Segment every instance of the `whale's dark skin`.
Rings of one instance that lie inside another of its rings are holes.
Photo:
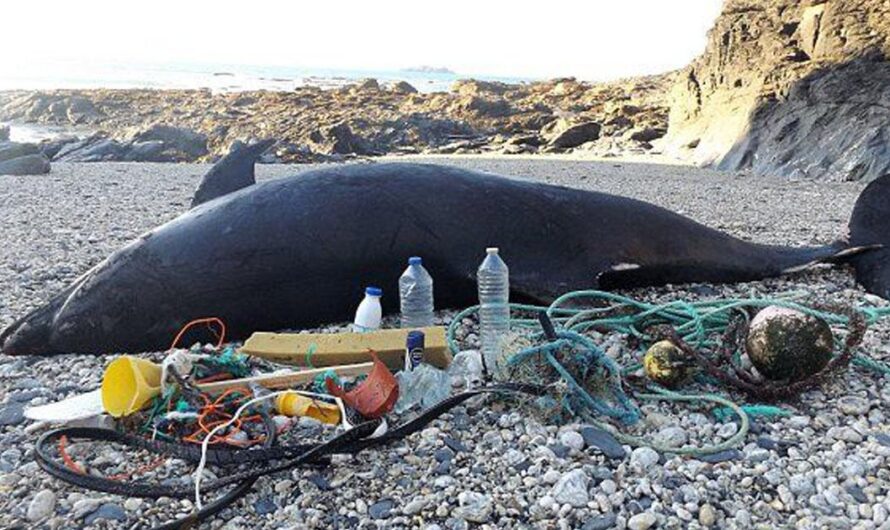
[[[117,252],[47,304],[9,327],[0,337],[4,354],[30,354],[131,352],[164,350],[185,322],[213,315],[225,321],[230,339],[243,339],[254,331],[302,328],[350,319],[368,284],[383,287],[384,312],[398,311],[397,280],[409,256],[420,255],[435,281],[436,307],[464,307],[476,302],[475,270],[488,247],[497,246],[510,268],[513,300],[545,302],[569,290],[692,282],[738,282],[778,275],[794,267],[851,253],[844,241],[817,248],[791,248],[748,243],[651,204],[627,198],[506,178],[450,167],[398,163],[337,166],[253,185],[200,204],[185,214],[149,232]]]

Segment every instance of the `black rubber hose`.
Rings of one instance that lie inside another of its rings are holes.
[[[236,483],[234,488],[203,509],[182,519],[161,526],[158,530],[167,530],[188,528],[219,512],[249,490],[258,477],[306,464],[324,465],[332,453],[354,454],[365,449],[405,437],[422,429],[433,420],[457,405],[473,397],[487,393],[523,393],[535,395],[543,395],[544,387],[537,385],[509,383],[475,389],[448,398],[438,403],[412,420],[377,437],[371,437],[382,422],[378,420],[362,423],[322,444],[296,444],[288,446],[271,447],[275,435],[267,436],[265,448],[253,450],[240,449],[228,450],[212,449],[207,451],[207,464],[223,466],[277,461],[265,466],[254,466],[248,471],[232,474],[208,483],[201,489],[206,492],[216,490]],[[49,446],[64,436],[69,438],[112,442],[194,462],[200,461],[200,447],[150,440],[108,429],[86,428],[62,428],[45,433],[39,438],[35,447],[35,459],[38,465],[48,473],[64,481],[87,489],[125,496],[152,498],[162,497],[189,498],[195,490],[187,486],[170,486],[144,481],[121,482],[102,477],[81,474],[70,469],[51,456]],[[273,421],[265,413],[264,423]]]

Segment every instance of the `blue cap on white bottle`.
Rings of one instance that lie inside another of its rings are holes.
[[[422,263],[422,258],[418,256],[412,256],[411,258],[410,256],[408,261],[409,265],[421,265]]]
[[[365,290],[366,295],[377,297],[383,296],[382,295],[382,289],[377,287],[372,286],[368,286]]]

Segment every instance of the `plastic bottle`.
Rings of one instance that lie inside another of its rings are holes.
[[[353,327],[353,332],[363,332],[375,330],[380,328],[382,315],[382,308],[380,300],[383,291],[380,288],[368,286],[365,291],[365,297],[359,305],[355,317]]]
[[[421,257],[409,257],[408,266],[399,279],[401,318],[401,328],[418,328],[433,325],[433,313],[434,309],[433,294],[433,279],[423,266]]]
[[[448,397],[451,390],[451,381],[448,373],[422,362],[418,367],[410,371],[404,370],[398,373],[396,377],[399,382],[399,397],[394,409],[398,413],[402,413],[419,404],[422,411],[427,409]]]
[[[489,375],[497,375],[501,341],[509,330],[510,313],[509,308],[509,269],[498,253],[498,248],[486,248],[487,255],[477,271],[477,280],[480,308],[480,338],[482,355],[485,367]]]

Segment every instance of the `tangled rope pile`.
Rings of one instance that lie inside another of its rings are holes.
[[[660,400],[680,402],[711,402],[724,407],[715,411],[723,420],[734,415],[740,419],[740,427],[734,436],[722,443],[701,447],[679,447],[667,446],[623,433],[595,417],[601,415],[631,426],[640,419],[640,411],[625,391],[622,377],[637,371],[641,365],[636,362],[623,367],[608,357],[585,333],[594,331],[624,334],[642,343],[652,343],[669,336],[690,358],[696,359],[714,379],[765,399],[784,397],[808,388],[849,363],[882,375],[890,374],[890,366],[853,351],[865,332],[866,326],[890,315],[890,307],[880,308],[865,306],[843,311],[812,308],[793,301],[801,295],[793,293],[781,298],[755,298],[692,302],[678,300],[660,304],[648,303],[614,293],[592,290],[568,292],[546,307],[523,304],[510,304],[511,311],[518,315],[542,312],[560,328],[553,337],[545,337],[539,320],[522,316],[511,319],[512,328],[526,331],[535,340],[545,342],[514,353],[507,362],[508,366],[524,363],[533,358],[543,358],[556,372],[570,390],[570,400],[564,404],[592,424],[612,431],[618,440],[632,446],[649,446],[663,452],[693,455],[717,453],[737,445],[746,436],[752,414],[775,416],[785,414],[781,409],[759,405],[740,406],[724,397],[711,393],[688,395],[671,391],[651,383],[632,397],[641,400]],[[747,323],[746,311],[769,306],[780,306],[823,319],[831,326],[849,328],[846,338],[836,346],[843,352],[834,357],[827,368],[811,379],[786,386],[755,384],[732,364],[736,374],[726,373],[700,351],[720,352],[724,360],[738,356],[739,338]],[[604,388],[594,397],[565,366],[579,355],[587,361],[585,370],[596,369],[601,372]],[[446,338],[453,353],[459,352],[455,333],[464,320],[478,312],[479,306],[472,306],[454,316]]]

